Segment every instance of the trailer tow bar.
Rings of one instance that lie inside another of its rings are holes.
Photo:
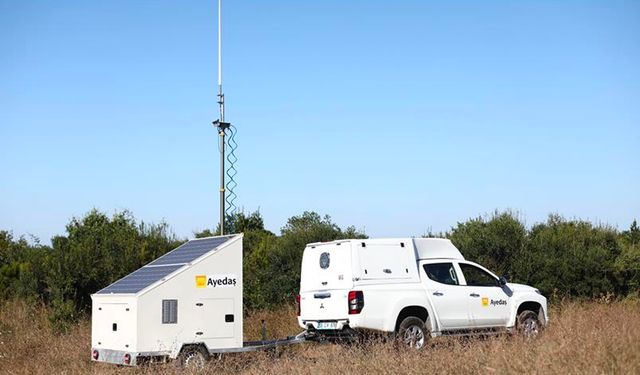
[[[294,336],[289,336],[282,339],[269,340],[249,341],[243,343],[243,347],[239,348],[215,349],[209,350],[209,354],[232,353],[250,352],[254,351],[273,349],[281,346],[299,344],[305,342],[307,339],[307,331],[304,331]]]

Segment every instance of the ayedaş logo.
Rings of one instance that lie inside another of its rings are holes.
[[[507,305],[507,301],[502,299],[496,300],[490,299],[487,297],[482,297],[481,302],[481,303],[483,307],[494,306],[505,306]]]
[[[196,275],[195,279],[196,283],[196,288],[213,288],[228,287],[232,287],[236,286],[237,282],[237,274],[227,274],[225,275]]]

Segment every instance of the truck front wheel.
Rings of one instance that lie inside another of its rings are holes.
[[[412,348],[419,350],[425,346],[429,333],[423,321],[419,318],[411,316],[404,319],[399,326],[397,339],[398,343],[405,347]]]
[[[529,310],[524,310],[518,315],[517,320],[517,327],[519,332],[527,339],[534,338],[540,333],[542,327],[539,320],[537,313]]]

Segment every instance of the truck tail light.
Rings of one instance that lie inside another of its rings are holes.
[[[98,360],[99,356],[99,351],[94,349],[92,352],[92,356],[93,360]]]
[[[130,364],[131,360],[131,355],[129,353],[125,353],[123,358],[124,364]]]
[[[364,306],[364,295],[362,291],[350,291],[348,294],[348,304],[349,314],[359,314],[362,310]]]
[[[300,316],[301,314],[301,299],[300,295],[296,295],[296,300],[297,316]]]

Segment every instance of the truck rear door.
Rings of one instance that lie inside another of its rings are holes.
[[[352,275],[351,242],[334,243],[308,246],[304,252],[301,271],[301,282],[300,297],[301,317],[305,320],[336,320],[348,318],[348,293],[353,285]]]

